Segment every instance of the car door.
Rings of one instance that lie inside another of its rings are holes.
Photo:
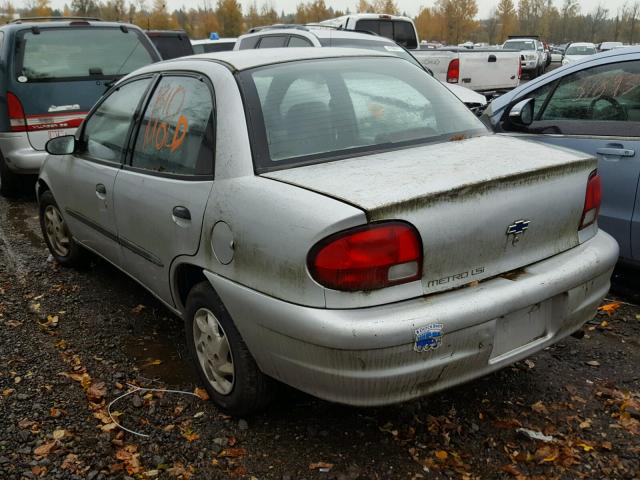
[[[600,227],[615,237],[621,248],[621,256],[628,259],[640,259],[640,232],[637,195],[640,178],[640,59],[606,64],[580,70],[541,87],[530,94],[535,100],[534,122],[527,130],[529,136],[538,141],[583,151],[598,158],[598,168],[602,179],[603,197],[599,220]]]
[[[76,239],[84,245],[118,266],[122,263],[113,208],[113,189],[115,180],[121,167],[126,145],[137,109],[151,82],[151,77],[135,79],[117,87],[95,108],[85,122],[80,133],[77,152],[73,155],[53,158],[54,166],[51,170],[53,175],[58,177],[53,183],[65,186],[54,192],[58,203],[63,207],[65,216],[71,231]]]
[[[208,81],[198,75],[181,74],[175,75],[168,74],[161,76],[150,97],[137,129],[136,137],[131,142],[132,154],[117,177],[115,184],[115,217],[126,271],[169,304],[173,304],[169,282],[169,269],[174,258],[179,255],[194,255],[198,249],[204,212],[213,183],[214,145],[214,117],[213,90]]]

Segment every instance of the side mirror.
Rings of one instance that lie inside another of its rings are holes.
[[[535,101],[532,97],[519,102],[512,107],[509,111],[508,116],[510,122],[515,125],[523,127],[529,126],[533,122],[534,110],[534,105]]]
[[[45,150],[52,155],[66,155],[74,153],[76,149],[76,140],[74,135],[67,135],[54,138],[48,141],[45,146]]]

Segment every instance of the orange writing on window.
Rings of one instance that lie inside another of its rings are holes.
[[[164,85],[158,91],[153,106],[150,107],[150,116],[146,125],[143,137],[143,148],[152,147],[157,151],[161,151],[167,149],[172,153],[176,152],[182,145],[189,129],[189,125],[188,120],[184,114],[180,113],[185,101],[185,89],[181,86]]]

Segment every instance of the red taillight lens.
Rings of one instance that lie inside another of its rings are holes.
[[[316,244],[309,253],[308,266],[312,276],[317,282],[331,289],[346,291],[373,290],[416,280],[421,278],[423,257],[420,237],[414,226],[401,222],[385,222],[356,228],[330,236]]]
[[[459,59],[454,59],[449,62],[447,73],[447,83],[459,83],[460,66]]]
[[[601,189],[601,179],[596,169],[590,175],[587,186],[584,207],[579,229],[580,230],[585,228],[594,223],[597,219],[601,203],[601,198],[602,194]]]
[[[10,127],[11,131],[18,132],[24,132],[27,128],[26,124],[26,120],[23,108],[21,103],[17,96],[11,92],[7,92],[6,96],[8,109],[8,114],[10,122]]]
[[[518,58],[518,79],[521,79],[522,77],[522,64],[520,60]]]

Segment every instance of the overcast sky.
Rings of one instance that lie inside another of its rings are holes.
[[[588,12],[596,8],[598,4],[602,4],[608,8],[612,15],[618,8],[624,4],[624,0],[580,0],[580,4],[583,12]],[[412,16],[418,13],[421,6],[433,6],[436,0],[396,0],[401,11],[405,11]],[[279,14],[283,9],[286,13],[295,11],[296,5],[300,2],[297,0],[270,0],[276,10]],[[477,0],[479,8],[479,17],[484,18],[488,17],[490,12],[497,4],[499,0]],[[336,9],[344,10],[347,8],[354,9],[357,4],[357,0],[325,0],[326,4]],[[184,5],[188,8],[195,7],[202,3],[202,0],[167,0],[167,5],[170,10],[177,8]],[[70,4],[71,0],[52,0],[53,7],[62,8],[66,2]],[[242,5],[244,10],[254,1],[252,0],[239,0]],[[255,0],[259,7],[265,0]],[[23,0],[17,0],[15,5],[20,6],[23,2]],[[561,0],[555,0],[556,6],[560,6],[562,2]],[[152,0],[147,0],[147,5],[152,5]],[[216,4],[215,0],[210,3]],[[513,1],[517,4],[517,0]]]

